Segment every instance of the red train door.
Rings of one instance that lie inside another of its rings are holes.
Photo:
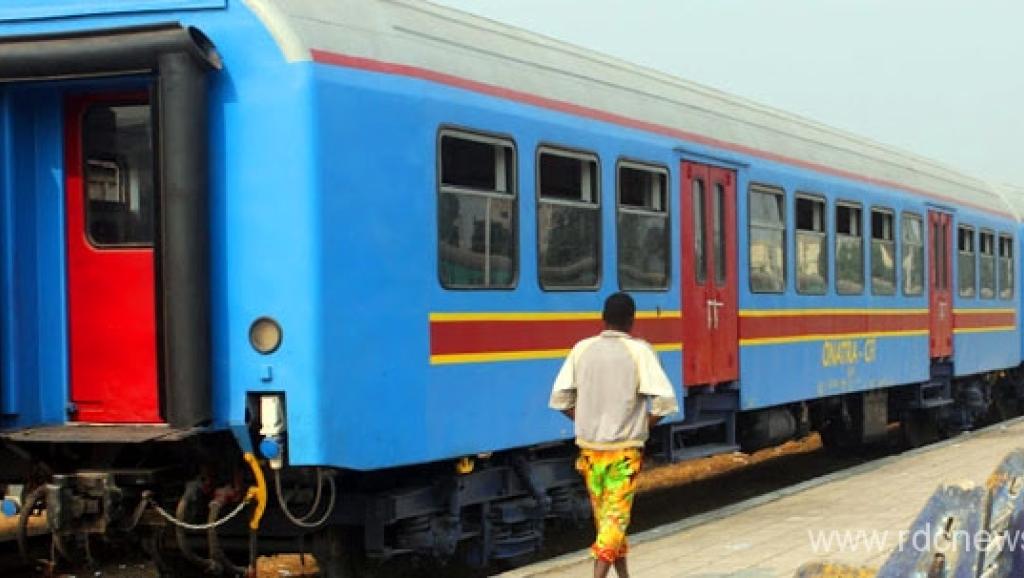
[[[929,239],[930,243],[929,276],[929,301],[930,357],[934,358],[951,356],[953,351],[953,305],[951,293],[952,235],[951,230],[951,216],[947,213],[929,211]]]
[[[687,386],[727,382],[738,378],[738,326],[735,175],[733,171],[683,161],[681,169],[682,242],[681,261],[684,356],[684,381]]]
[[[74,97],[67,102],[65,146],[68,320],[70,339],[70,396],[74,409],[71,419],[82,422],[105,423],[159,422],[154,241],[155,174],[151,109],[145,95],[109,96]]]

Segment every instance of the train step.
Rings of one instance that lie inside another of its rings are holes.
[[[952,404],[954,400],[947,398],[938,398],[934,399],[925,399],[910,404],[909,407],[915,409],[928,410],[946,406]]]
[[[690,431],[727,424],[731,416],[722,415],[724,416],[706,416],[693,420],[688,420],[671,426],[674,432],[686,431]]]
[[[732,452],[738,449],[735,431],[735,413],[728,411],[706,411],[679,423],[668,424],[660,430],[658,438],[660,445],[660,457],[667,462],[673,463],[685,460]]]
[[[708,444],[678,449],[673,452],[673,461],[677,462],[737,452],[740,451],[740,446],[736,444],[720,443],[722,444]]]
[[[950,391],[950,381],[943,379],[937,379],[924,384],[918,387],[915,398],[909,402],[908,406],[912,409],[928,410],[945,406],[953,403]]]

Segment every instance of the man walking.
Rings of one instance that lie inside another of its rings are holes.
[[[576,466],[584,478],[591,501],[597,533],[591,552],[595,559],[594,578],[605,578],[613,565],[619,578],[628,578],[626,534],[644,446],[651,427],[664,416],[677,411],[678,406],[673,388],[650,344],[629,335],[635,319],[635,303],[628,294],[620,292],[610,296],[605,302],[602,317],[606,328],[599,335],[582,340],[574,346],[555,380],[549,406],[562,412],[575,422],[576,442],[581,451]]]

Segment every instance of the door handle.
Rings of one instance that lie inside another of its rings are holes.
[[[719,308],[725,305],[724,303],[716,300],[707,300],[708,322],[708,327],[716,330],[719,326]]]
[[[714,301],[709,298],[706,302],[706,325],[708,329],[712,329],[713,318],[714,312]]]

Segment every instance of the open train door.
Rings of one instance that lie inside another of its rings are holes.
[[[211,422],[212,388],[210,379],[208,153],[208,73],[222,69],[222,61],[211,41],[200,30],[174,23],[133,27],[0,37],[0,83],[36,83],[75,79],[75,85],[52,88],[65,96],[67,272],[71,417],[73,421],[101,423],[162,422],[184,430]],[[114,84],[143,93],[96,95]]]
[[[930,358],[949,358],[953,352],[953,304],[951,290],[952,239],[951,214],[937,211],[929,211],[929,310]]]
[[[70,376],[70,397],[73,404],[72,420],[98,423],[160,422],[157,357],[157,318],[154,249],[156,193],[152,117],[147,94],[72,96],[65,105],[65,176]]]
[[[736,235],[736,180],[734,171],[690,162],[683,162],[681,168],[682,245],[681,254],[684,360],[684,384],[688,386],[729,382],[738,379],[738,293]]]

